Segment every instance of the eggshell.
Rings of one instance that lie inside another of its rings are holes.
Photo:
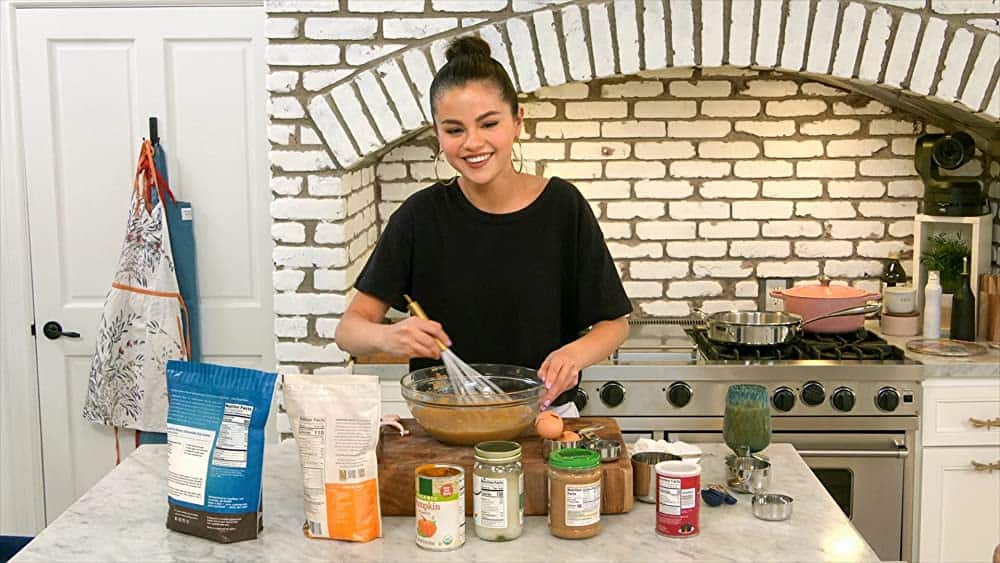
[[[581,439],[580,435],[575,432],[568,430],[563,431],[559,440],[565,442],[579,441]]]
[[[555,440],[559,438],[563,431],[563,422],[560,416],[553,412],[547,411],[542,411],[536,418],[535,424],[536,432],[543,438]]]

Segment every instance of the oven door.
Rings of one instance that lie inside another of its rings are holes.
[[[772,443],[791,443],[822,484],[882,560],[899,561],[902,557],[902,535],[903,525],[905,464],[908,453],[905,433],[849,433],[794,433],[775,430],[772,436]],[[680,432],[668,432],[668,439],[692,442],[722,442],[721,433],[707,432],[692,433]]]

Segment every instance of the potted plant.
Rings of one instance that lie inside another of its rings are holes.
[[[928,237],[927,245],[921,256],[921,262],[929,272],[935,270],[940,271],[940,277],[943,293],[950,294],[956,292],[959,286],[964,257],[971,257],[971,250],[969,245],[958,233],[951,236],[945,233],[938,233]]]

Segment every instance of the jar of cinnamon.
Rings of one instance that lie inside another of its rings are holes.
[[[549,485],[548,504],[548,521],[551,535],[565,539],[581,539],[595,536],[600,532],[601,484],[600,454],[596,451],[579,448],[565,448],[553,452],[549,459],[548,481]]]

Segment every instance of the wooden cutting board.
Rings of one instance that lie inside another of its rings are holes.
[[[474,462],[474,448],[469,446],[450,446],[438,442],[412,419],[403,419],[402,424],[412,433],[404,438],[387,428],[383,434],[379,449],[378,480],[382,515],[414,515],[415,501],[415,468],[426,463],[447,463],[465,467],[466,493],[466,514],[472,516],[472,473]],[[522,446],[522,458],[525,486],[525,515],[547,515],[547,463],[542,456],[542,440],[531,428],[517,440]],[[633,505],[633,487],[631,463],[623,447],[622,457],[617,461],[602,464],[602,513],[609,514],[629,512]],[[601,437],[624,441],[615,419],[598,417],[587,417],[575,419],[565,419],[565,428],[574,430],[598,424],[605,427],[596,433]]]

